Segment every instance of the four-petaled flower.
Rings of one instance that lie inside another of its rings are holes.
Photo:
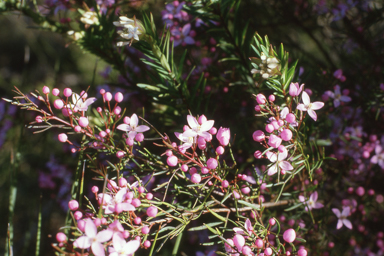
[[[117,129],[128,132],[128,136],[129,138],[133,138],[135,137],[137,133],[142,133],[149,130],[151,128],[147,127],[149,126],[143,125],[138,126],[138,122],[139,122],[138,118],[136,114],[133,114],[130,119],[130,121],[129,125],[127,124],[121,124],[117,126]]]
[[[233,230],[236,234],[247,235],[251,236],[252,235],[253,227],[250,220],[247,218],[244,224],[244,228],[245,229],[239,228],[237,227],[233,228]],[[247,232],[246,234],[244,231],[244,229],[246,230]]]
[[[87,249],[91,246],[92,251],[95,256],[104,256],[105,254],[105,250],[103,244],[104,242],[108,241],[112,238],[113,232],[110,230],[105,230],[98,232],[97,233],[97,228],[93,221],[89,219],[87,221],[86,219],[85,230],[85,235],[80,237],[75,240],[74,245],[76,247],[82,249]]]
[[[194,137],[187,137],[183,135],[183,133],[174,132],[175,136],[181,141],[184,142],[183,145],[179,146],[179,150],[183,152],[192,146],[194,142]]]
[[[314,209],[318,209],[324,207],[324,205],[318,202],[317,203],[318,194],[316,190],[315,192],[310,195],[309,200],[306,200],[305,197],[300,195],[299,198],[299,199],[302,203],[306,205],[305,209],[306,211]]]
[[[269,151],[266,153],[267,157],[270,161],[274,163],[268,170],[267,174],[270,176],[274,175],[278,170],[280,167],[280,171],[287,171],[293,170],[293,166],[287,161],[282,161],[287,158],[288,154],[288,152],[286,149],[282,152],[278,152],[277,154],[270,151]]]
[[[191,137],[195,138],[198,136],[200,136],[204,138],[209,140],[211,136],[211,135],[208,131],[213,127],[214,123],[214,121],[212,120],[207,120],[200,124],[199,123],[196,118],[190,115],[188,115],[187,118],[188,123],[191,129],[188,130],[183,133],[183,136],[189,138],[187,137]]]
[[[75,93],[73,93],[72,96],[72,100],[73,104],[68,104],[67,107],[73,109],[75,112],[80,111],[87,111],[88,107],[97,100],[96,99],[95,97],[88,98],[87,100],[83,101],[83,98],[79,95]]]
[[[128,242],[125,241],[121,234],[117,234],[113,236],[113,244],[114,252],[108,255],[110,256],[130,256],[134,253],[136,252],[140,245],[140,243],[137,239],[136,241],[135,239]]]
[[[378,164],[383,170],[384,168],[384,151],[380,145],[376,145],[375,150],[376,155],[375,155],[371,158],[370,162],[374,164]]]
[[[299,104],[297,107],[297,109],[303,111],[307,111],[310,117],[315,121],[317,120],[317,116],[315,110],[321,109],[324,105],[324,103],[322,102],[315,102],[311,103],[310,100],[309,96],[305,91],[302,93],[302,97],[303,103]]]
[[[340,91],[340,86],[338,85],[335,86],[335,92],[327,91],[328,96],[334,99],[334,107],[338,107],[340,106],[340,102],[350,102],[351,100],[350,96],[342,95]]]
[[[345,207],[342,212],[341,214],[338,208],[332,208],[332,210],[337,217],[338,218],[337,229],[340,229],[344,224],[347,228],[352,229],[352,223],[347,219],[345,219],[349,216],[350,212],[350,207]]]
[[[102,208],[105,209],[105,214],[110,214],[114,212],[116,212],[116,206],[117,206],[123,211],[135,211],[136,208],[131,204],[124,201],[126,200],[127,188],[122,188],[113,198],[111,195],[104,193],[105,194],[101,193],[99,195],[98,194],[100,203],[102,203]]]

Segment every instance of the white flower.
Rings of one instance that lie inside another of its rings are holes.
[[[115,22],[113,22],[114,25],[118,27],[122,27],[122,30],[118,31],[118,34],[123,38],[128,40],[130,41],[122,41],[117,43],[117,46],[123,46],[128,44],[132,44],[133,40],[139,41],[140,39],[140,35],[145,34],[145,29],[141,22],[137,20],[135,19],[137,18],[130,19],[124,16],[119,16],[119,21]]]
[[[317,120],[317,116],[315,110],[321,109],[324,105],[324,103],[322,102],[315,102],[311,103],[310,100],[309,96],[305,91],[302,93],[302,97],[303,103],[298,105],[297,108],[299,110],[303,111],[307,111],[310,117],[315,121]]]
[[[289,170],[287,171],[293,170],[293,166],[287,161],[282,161],[287,158],[288,154],[288,152],[286,149],[282,152],[278,152],[278,154],[269,151],[266,153],[267,157],[270,161],[274,163],[268,170],[268,175],[271,176],[278,172],[278,167],[279,169],[284,171]]]
[[[185,136],[181,133],[176,132],[174,133],[177,138],[183,142],[184,142],[183,145],[179,146],[180,151],[184,151],[191,147],[192,147],[192,146],[194,142],[194,137],[190,136],[192,137],[187,137]]]
[[[316,190],[315,192],[311,194],[309,200],[306,200],[305,197],[300,195],[299,198],[299,199],[302,203],[306,205],[305,209],[306,211],[314,209],[318,209],[324,207],[324,205],[320,203],[317,202],[318,194]]]
[[[253,74],[260,73],[261,76],[265,79],[266,79],[279,73],[280,65],[279,60],[275,57],[268,57],[262,52],[260,56],[260,59],[253,58],[251,59],[256,59],[256,63],[258,67],[261,70],[256,69],[256,68],[251,70],[252,75]],[[254,67],[256,67],[256,66],[253,62]]]
[[[72,100],[73,104],[68,104],[67,107],[73,109],[75,112],[80,111],[87,111],[88,107],[97,100],[96,99],[95,97],[88,98],[87,100],[83,101],[82,96],[81,98],[79,94],[73,93],[72,96]]]
[[[212,120],[207,120],[200,125],[196,118],[190,115],[188,115],[187,118],[188,123],[191,129],[188,130],[183,133],[183,137],[192,137],[197,138],[195,137],[200,136],[204,138],[209,140],[211,138],[211,134],[208,131],[213,127],[214,123],[214,121]]]
[[[138,118],[136,114],[133,114],[130,119],[130,123],[129,125],[125,124],[121,124],[117,126],[117,129],[128,132],[128,137],[131,138],[135,138],[136,134],[138,133],[142,133],[149,130],[151,128],[147,127],[149,126],[143,125],[138,126]]]
[[[90,12],[85,12],[83,15],[80,19],[81,22],[85,24],[92,25],[94,24],[97,25],[99,24],[99,21],[96,13],[94,12],[92,12],[88,11]]]
[[[350,207],[345,207],[342,212],[341,214],[339,210],[340,209],[334,208],[332,210],[337,217],[338,218],[337,229],[340,229],[344,224],[347,228],[352,229],[352,223],[347,219],[345,219],[349,216],[350,212]]]
[[[113,236],[113,247],[115,251],[110,254],[109,256],[130,256],[134,254],[140,246],[140,242],[137,240],[135,240],[135,239],[128,242],[126,242],[122,235],[118,234]]]

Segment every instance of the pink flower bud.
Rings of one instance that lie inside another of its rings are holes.
[[[123,158],[125,154],[125,152],[123,151],[118,151],[116,154],[117,157],[119,158]]]
[[[307,256],[307,251],[305,249],[301,248],[301,250],[300,248],[297,255],[300,256]]]
[[[291,140],[293,135],[290,129],[284,129],[280,134],[280,135],[282,139],[282,140],[286,141],[290,141]]]
[[[62,133],[58,135],[58,137],[59,141],[63,143],[67,141],[68,138],[66,134],[64,133]]]
[[[52,93],[54,96],[58,96],[60,94],[60,90],[56,88],[55,87],[52,91]]]
[[[242,249],[245,244],[245,239],[242,235],[238,234],[234,236],[233,239],[234,244],[240,252],[241,250],[242,252]]]
[[[72,112],[73,113],[71,109],[63,108],[62,109],[62,114],[66,117],[70,116],[71,114],[72,116]]]
[[[99,188],[97,186],[93,186],[92,188],[92,192],[96,194],[97,192],[98,194]]]
[[[215,135],[217,133],[217,129],[214,127],[212,127],[209,131],[210,134]]]
[[[117,92],[114,97],[115,101],[119,103],[123,101],[124,97],[122,93],[121,92]]]
[[[152,200],[153,198],[153,194],[151,193],[147,193],[146,196],[147,201],[148,200]]]
[[[242,253],[245,255],[251,255],[252,250],[251,249],[249,246],[244,246],[242,249]]]
[[[144,226],[143,228],[142,226],[141,232],[144,234],[148,234],[150,230],[148,226]]]
[[[118,184],[119,182],[119,187],[126,187],[127,183],[128,183],[126,179],[122,177],[120,178],[119,179]]]
[[[115,115],[119,115],[121,112],[121,107],[120,106],[116,106],[113,112],[114,112]]]
[[[99,136],[103,138],[107,136],[107,133],[104,131],[100,131],[99,134]]]
[[[96,109],[98,113],[101,113],[102,112],[102,108],[101,107],[97,107]]]
[[[141,201],[137,198],[136,198],[132,200],[131,204],[135,207],[139,207],[141,205]]]
[[[138,192],[141,194],[145,192],[145,188],[141,186],[139,187],[138,188]]]
[[[219,141],[222,146],[227,146],[229,144],[230,136],[230,129],[228,128],[223,128],[221,126],[216,135],[217,140]]]
[[[256,112],[260,112],[261,111],[261,107],[258,105],[256,105],[254,109],[255,109]]]
[[[365,192],[365,189],[364,188],[360,186],[360,187],[357,188],[356,191],[355,191],[358,196],[363,196]]]
[[[273,134],[271,134],[268,141],[268,145],[272,147],[277,148],[279,147],[282,141],[283,140],[279,137]]]
[[[208,174],[209,173],[209,169],[205,167],[202,167],[201,169],[201,173],[204,174]]]
[[[216,149],[216,153],[219,155],[222,155],[224,152],[225,151],[223,147],[222,146],[218,146]]]
[[[79,204],[76,200],[72,200],[68,202],[68,206],[70,210],[75,211],[78,209],[79,205]]]
[[[154,206],[150,206],[150,208],[149,206],[146,212],[149,217],[156,217],[157,213],[158,213],[158,209]]]
[[[287,114],[286,119],[286,120],[288,123],[292,123],[295,122],[296,118],[294,114],[291,113]]]
[[[60,243],[64,243],[67,239],[66,235],[64,233],[60,232],[56,234],[56,240]]]
[[[176,156],[172,155],[173,156],[169,156],[167,159],[167,164],[172,167],[176,166],[178,162],[178,158]]]
[[[271,248],[269,247],[264,250],[264,254],[268,256],[272,255],[273,252]]]
[[[57,99],[53,102],[53,106],[57,109],[62,109],[64,107],[64,103],[61,99]]]
[[[64,96],[66,97],[70,97],[72,94],[72,90],[69,88],[65,88],[63,92]]]
[[[41,116],[36,116],[35,121],[38,123],[42,123],[43,121],[43,117]]]
[[[236,191],[234,189],[233,194],[234,198],[239,199],[241,198],[240,194]]]
[[[269,220],[269,224],[272,226],[274,226],[276,224],[276,220],[274,218],[270,218]]]
[[[106,92],[103,96],[103,99],[108,102],[112,100],[112,94],[110,92]]]
[[[78,211],[77,211],[73,214],[75,219],[76,220],[80,220],[83,216],[82,212]]]
[[[137,133],[135,137],[135,140],[139,142],[142,142],[144,140],[144,136],[143,133]]]
[[[300,94],[303,89],[304,85],[303,83],[300,87],[298,83],[291,83],[290,86],[289,93],[292,97],[297,96]]]
[[[296,233],[294,229],[289,229],[285,231],[283,235],[283,238],[286,242],[291,243],[294,241],[295,241],[296,237]]]
[[[126,139],[126,144],[129,146],[133,146],[134,144],[134,139],[129,137]]]
[[[223,180],[221,184],[223,188],[227,188],[229,186],[229,182],[227,180]]]
[[[166,154],[168,157],[173,155],[173,154],[172,150],[168,149],[167,151],[166,149]]]
[[[148,240],[146,240],[143,244],[145,248],[149,248],[151,246],[151,242]]]
[[[257,93],[256,98],[257,103],[261,105],[266,103],[266,97],[262,94],[258,94]]]
[[[95,220],[94,218],[94,223],[98,228],[101,224],[101,219],[97,218]]]
[[[80,117],[78,121],[79,125],[84,128],[88,126],[89,122],[87,117]]]
[[[251,190],[250,189],[249,187],[243,187],[242,189],[241,187],[241,192],[244,194],[249,194]]]
[[[140,217],[136,217],[134,220],[134,223],[137,225],[141,224],[141,222],[142,222]]]
[[[267,124],[265,129],[267,129],[265,130],[269,133],[272,133],[274,130],[274,126],[271,124]]]
[[[49,94],[50,90],[49,87],[45,86],[42,88],[42,90],[43,94],[47,94],[45,95]]]
[[[257,240],[256,238],[255,244],[256,248],[260,249],[263,248],[264,244],[263,240],[259,238]]]
[[[215,158],[212,158],[208,159],[207,163],[207,167],[211,170],[213,170],[217,168],[218,164],[217,160]]]
[[[273,95],[269,95],[269,97],[268,98],[270,102],[274,102],[275,100],[275,96]]]
[[[106,91],[104,90],[106,89],[100,89],[99,93],[102,95],[104,95]]]
[[[200,115],[198,121],[200,125],[207,121],[207,119],[205,115],[201,115],[201,117]]]
[[[184,164],[181,166],[181,169],[183,172],[187,172],[189,168],[188,165]]]
[[[257,160],[258,159],[262,158],[262,152],[260,150],[256,150],[258,151],[255,151],[254,156]]]
[[[253,140],[257,142],[260,142],[264,140],[265,139],[265,135],[264,132],[260,131],[262,130],[258,130],[254,132],[252,136],[253,136]]]
[[[191,182],[196,184],[200,183],[201,179],[201,177],[198,173],[194,173],[191,177]]]

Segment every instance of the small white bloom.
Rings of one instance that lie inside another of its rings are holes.
[[[92,12],[88,11],[90,12],[85,12],[83,15],[80,19],[81,22],[85,24],[92,25],[94,24],[97,25],[99,24],[99,21],[96,13],[94,12]]]
[[[317,120],[317,116],[315,110],[321,109],[324,105],[324,103],[322,102],[315,102],[311,103],[310,100],[309,95],[304,91],[302,94],[302,96],[303,104],[299,104],[297,107],[297,109],[303,111],[307,111],[310,117],[315,121]]]

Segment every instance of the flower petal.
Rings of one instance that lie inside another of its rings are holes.
[[[96,237],[97,242],[102,243],[103,243],[110,240],[112,237],[113,233],[114,232],[108,229],[107,230],[103,230],[98,233]]]
[[[119,125],[115,128],[122,131],[126,131],[127,132],[131,130],[131,127],[129,125],[125,124],[121,124]]]
[[[310,197],[310,201],[311,200],[314,202],[316,202],[318,198],[318,194],[316,190],[315,192],[312,193]]]
[[[92,239],[86,236],[82,236],[78,238],[77,238],[74,243],[74,246],[78,248],[85,249],[89,248],[91,246],[92,240]]]
[[[195,117],[191,116],[192,115],[187,115],[187,121],[189,126],[193,129],[197,127],[199,125],[198,122]]]
[[[273,174],[277,173],[278,167],[277,169],[277,164],[272,165],[268,170],[268,173],[266,173],[270,176],[275,175]]]
[[[148,126],[144,125],[141,125],[137,127],[136,130],[136,131],[141,133],[149,130],[150,128]]]
[[[97,242],[93,242],[91,247],[92,251],[95,256],[105,256],[105,249],[103,245],[101,243]]]
[[[324,103],[322,102],[313,102],[311,106],[311,109],[316,110],[321,109],[324,105]]]
[[[303,111],[307,111],[307,109],[304,104],[299,104],[297,107],[298,110]]]
[[[293,170],[293,166],[287,161],[282,161],[279,163],[279,167],[283,170],[289,170],[287,171],[292,170]]]
[[[87,220],[86,221],[85,229],[85,233],[89,238],[93,238],[96,237],[97,233],[97,228],[93,221],[89,219]]]
[[[347,228],[352,229],[352,223],[347,219],[343,219],[343,223]]]
[[[337,225],[337,227],[335,228],[340,229],[343,225],[343,224],[342,220],[339,219]]]
[[[209,120],[205,122],[201,125],[201,127],[200,131],[208,131],[212,128],[214,124],[214,120]]]
[[[334,208],[332,208],[333,213],[334,213],[339,219],[341,214],[339,210],[340,209]]]
[[[138,118],[136,114],[133,114],[131,117],[130,122],[130,126],[133,127],[137,127],[138,123]]]
[[[315,121],[317,120],[317,115],[315,111],[311,109],[307,109],[309,110],[307,111],[310,117]]]
[[[302,94],[302,98],[304,105],[309,105],[311,103],[310,100],[309,95],[304,91]]]
[[[129,242],[125,244],[123,251],[124,254],[130,255],[137,251],[138,247],[139,249],[140,243],[138,240],[132,240],[130,241]]]

